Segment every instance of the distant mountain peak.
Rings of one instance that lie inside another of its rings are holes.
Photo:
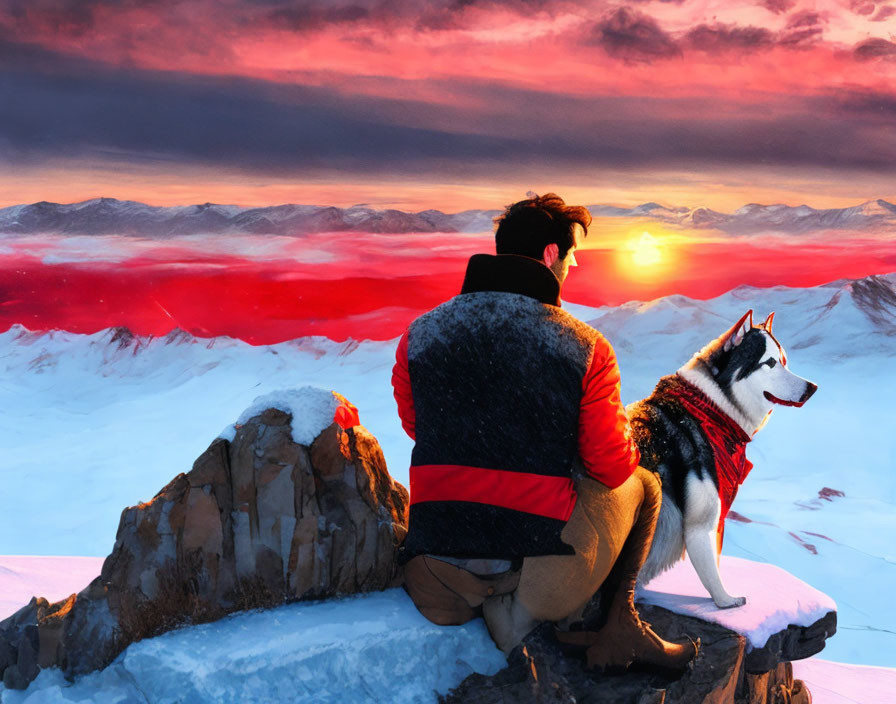
[[[178,326],[170,330],[164,337],[166,344],[171,344],[194,343],[197,341],[194,335]]]
[[[163,207],[103,196],[78,203],[61,204],[44,201],[0,209],[0,233],[19,234],[57,233],[86,235],[111,234],[163,237],[191,234],[268,234],[299,236],[310,233],[348,231],[380,233],[420,233],[487,232],[493,231],[493,219],[501,210],[469,210],[449,214],[433,208],[411,213],[392,208],[378,210],[363,202],[349,207],[288,204],[265,207],[246,207],[208,202],[185,206]],[[728,214],[705,207],[668,206],[652,201],[632,207],[599,204],[588,206],[596,217],[632,217],[645,218],[684,228],[716,230],[737,235],[771,232],[797,234],[830,230],[885,232],[896,231],[896,205],[882,199],[874,199],[852,207],[835,209],[817,209],[805,204],[798,205],[749,203]]]

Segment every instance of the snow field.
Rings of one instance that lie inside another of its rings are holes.
[[[406,485],[411,443],[401,430],[389,384],[396,342],[333,342],[319,337],[257,347],[227,338],[197,339],[185,334],[132,341],[128,347],[112,341],[113,329],[86,336],[56,331],[40,335],[15,326],[0,336],[0,431],[5,441],[0,467],[0,554],[104,556],[110,552],[122,508],[150,498],[178,472],[189,470],[194,459],[261,394],[310,385],[338,391],[359,408],[361,421],[380,440],[392,476]],[[818,393],[802,408],[779,408],[746,451],[754,467],[731,509],[751,522],[727,521],[725,554],[777,565],[836,600],[840,628],[823,653],[826,659],[869,665],[896,667],[896,613],[890,597],[896,578],[892,537],[896,532],[896,434],[889,432],[894,414],[887,391],[896,386],[896,319],[890,323],[852,291],[855,284],[838,283],[807,289],[741,287],[708,302],[678,296],[608,308],[566,307],[601,330],[616,348],[622,372],[624,402],[647,396],[660,376],[672,372],[752,307],[757,323],[776,310],[774,332],[784,345],[792,371],[819,384]]]

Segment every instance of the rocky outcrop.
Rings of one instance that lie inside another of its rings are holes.
[[[837,632],[837,612],[830,612],[809,626],[790,625],[785,629],[770,636],[763,648],[754,648],[745,655],[744,668],[747,673],[760,674],[770,671],[777,667],[780,663],[807,658],[820,652],[824,648],[826,640]]]
[[[658,634],[670,640],[684,635],[701,640],[701,652],[685,673],[650,673],[634,667],[622,675],[606,675],[585,669],[583,655],[557,643],[551,625],[545,624],[528,636],[508,657],[508,667],[489,677],[474,673],[441,700],[445,704],[560,704],[611,702],[623,704],[810,704],[810,696],[803,682],[794,679],[790,660],[810,656],[823,647],[825,637],[833,634],[836,627],[836,614],[830,614],[815,625],[804,630],[808,640],[803,641],[789,630],[770,638],[771,646],[748,653],[745,637],[717,624],[681,615],[654,605],[639,605],[639,612]],[[586,622],[599,619],[599,598],[592,602]]]
[[[333,421],[308,446],[296,442],[291,431],[292,414],[271,407],[232,429],[231,439],[216,438],[187,473],[178,475],[149,502],[123,510],[114,548],[98,576],[84,591],[54,605],[39,597],[0,624],[0,677],[7,688],[25,688],[44,667],[59,666],[68,677],[105,667],[130,643],[184,624],[211,621],[235,611],[295,601],[383,589],[400,583],[395,552],[406,531],[408,492],[390,478],[377,440],[362,426],[345,422],[354,415],[341,406]]]

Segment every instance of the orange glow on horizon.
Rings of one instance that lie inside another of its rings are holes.
[[[395,208],[411,212],[434,208],[448,213],[474,209],[498,210],[525,197],[526,192],[556,192],[569,204],[608,204],[629,207],[652,201],[668,206],[705,207],[730,213],[748,203],[806,204],[818,209],[851,207],[878,197],[896,203],[892,179],[878,174],[855,174],[846,179],[795,170],[739,169],[734,173],[711,170],[703,172],[659,171],[636,173],[613,170],[567,170],[554,174],[546,169],[538,177],[503,173],[501,164],[496,162],[494,176],[462,179],[435,174],[414,178],[378,174],[368,178],[362,175],[283,177],[266,176],[230,169],[185,164],[172,167],[110,162],[83,163],[63,160],[35,165],[24,164],[0,174],[0,208],[43,201],[71,203],[103,197],[137,201],[155,206],[182,206],[209,202],[250,207],[262,207],[289,203],[344,207],[363,203],[375,209]],[[605,233],[619,231],[612,218],[596,218],[585,241],[606,244]]]
[[[138,334],[164,335],[176,325],[198,336],[230,335],[258,345],[317,334],[337,339],[394,339],[413,318],[458,294],[470,254],[494,251],[491,238],[478,235],[452,239],[452,248],[433,256],[432,242],[444,238],[417,233],[371,237],[363,233],[333,233],[308,238],[268,238],[268,249],[259,249],[258,238],[191,237],[160,241],[111,236],[103,236],[101,249],[94,238],[50,237],[9,238],[0,260],[0,332],[17,322],[33,330],[56,329],[90,333],[107,327],[125,325]],[[691,241],[664,239],[658,231],[651,234],[663,241],[661,262],[648,267],[633,267],[631,253],[620,247],[578,249],[578,263],[563,286],[563,300],[591,306],[614,305],[673,294],[699,299],[712,298],[744,283],[756,286],[812,286],[840,279],[896,272],[896,242],[837,239],[789,244],[780,240]],[[317,252],[333,255],[321,260]]]

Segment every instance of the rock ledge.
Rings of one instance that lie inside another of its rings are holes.
[[[397,547],[406,533],[408,491],[390,478],[378,441],[360,424],[345,428],[334,422],[319,433],[310,446],[297,444],[291,436],[291,414],[270,407],[236,428],[232,440],[217,438],[195,462],[190,473],[178,475],[150,501],[123,510],[113,550],[104,563],[101,575],[80,593],[52,605],[39,597],[0,624],[0,677],[7,688],[24,689],[44,667],[59,666],[68,678],[105,667],[130,643],[183,625],[215,620],[231,612],[300,600],[384,589],[401,583],[395,560]]]

